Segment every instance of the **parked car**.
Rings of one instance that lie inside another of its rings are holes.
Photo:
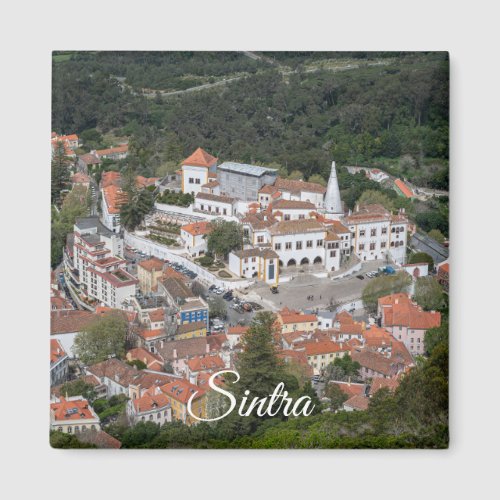
[[[217,288],[216,287],[215,285],[211,285],[208,289],[211,293],[213,291]]]
[[[361,280],[365,279],[364,278],[364,276],[362,275],[358,275],[355,277]]]

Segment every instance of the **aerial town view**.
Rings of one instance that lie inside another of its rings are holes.
[[[52,54],[50,345],[50,445],[62,448],[448,448],[449,138],[449,58],[446,52],[89,52],[59,51]]]

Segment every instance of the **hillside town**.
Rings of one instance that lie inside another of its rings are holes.
[[[119,448],[122,444],[106,430],[119,420],[129,427],[144,421],[162,425],[177,421],[190,426],[198,423],[187,410],[191,395],[193,413],[204,419],[212,412],[209,379],[214,372],[234,370],[253,319],[264,311],[274,313],[274,342],[277,355],[285,364],[293,364],[311,384],[328,412],[365,411],[374,395],[383,388],[393,392],[425,353],[424,342],[426,332],[441,325],[441,313],[415,301],[415,284],[420,278],[431,277],[447,292],[449,280],[447,253],[438,253],[433,263],[412,261],[408,258],[419,251],[410,245],[417,228],[402,208],[394,212],[379,204],[357,205],[353,211],[345,208],[339,189],[336,163],[332,160],[327,184],[281,178],[275,168],[220,160],[200,147],[182,161],[178,169],[162,178],[135,177],[136,190],[148,190],[155,198],[154,204],[133,229],[124,225],[121,211],[127,201],[123,175],[118,171],[104,171],[97,181],[96,173],[104,159],[127,160],[128,144],[76,155],[80,140],[76,134],[61,136],[53,132],[51,140],[53,154],[62,147],[71,173],[70,193],[81,188],[90,201],[87,216],[77,217],[71,231],[66,235],[62,261],[51,272],[50,297],[50,430],[78,436],[81,441],[107,448]],[[122,346],[99,361],[83,354],[86,345],[83,339],[100,321],[119,322],[126,329]],[[377,297],[371,310],[363,300],[363,290],[373,279],[402,276],[408,281],[407,289]],[[238,230],[242,241],[226,251],[212,250],[223,246],[225,224]],[[352,377],[336,377],[333,368],[344,358],[357,367]],[[393,187],[401,197],[422,196],[398,178]],[[343,397],[335,409],[328,404],[333,385]],[[365,174],[380,183],[389,176],[374,168]],[[189,203],[176,203],[184,195]]]

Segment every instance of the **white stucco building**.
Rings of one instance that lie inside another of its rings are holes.
[[[197,211],[204,212],[212,215],[221,216],[233,216],[235,213],[236,199],[227,196],[219,195],[203,192],[199,192],[195,198],[194,209]]]
[[[404,264],[406,257],[407,235],[408,220],[403,212],[393,215],[381,205],[367,205],[361,207],[355,212],[345,217],[342,222],[348,227],[352,234],[352,247],[355,254],[363,261],[382,259],[390,259],[400,264]]]
[[[85,296],[96,300],[103,305],[119,309],[126,298],[135,294],[138,281],[126,271],[126,262],[123,258],[123,241],[120,237],[103,226],[96,217],[78,218],[74,226],[73,263],[70,274],[77,279],[76,285]]]
[[[288,267],[297,265],[312,264],[324,264],[325,260],[325,243],[326,231],[324,225],[313,219],[303,219],[299,220],[294,220],[278,222],[269,228],[269,232],[271,239],[271,247],[278,255],[282,266]]]
[[[270,284],[278,284],[279,280],[279,265],[277,253],[268,248],[251,248],[229,253],[229,268],[231,272],[238,276],[251,279],[254,278]]]
[[[207,236],[210,232],[211,229],[209,221],[201,221],[185,225],[181,227],[180,235],[186,250],[190,255],[196,257],[204,255],[207,250]]]
[[[215,172],[217,164],[217,159],[205,151],[201,148],[198,148],[195,152],[183,161],[182,166],[182,179],[181,181],[183,193],[189,193],[194,196],[202,191],[202,186],[207,184],[210,179],[209,172]]]
[[[285,221],[290,220],[307,219],[311,218],[311,212],[315,212],[316,208],[312,202],[304,201],[281,199],[271,204],[272,215],[279,220]]]

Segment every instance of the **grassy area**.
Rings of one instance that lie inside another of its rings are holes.
[[[53,62],[58,63],[70,60],[72,56],[72,53],[63,53],[59,54],[53,54],[52,57]]]
[[[159,235],[155,234],[150,234],[149,237],[151,240],[167,246],[179,246],[175,239],[163,237]]]

